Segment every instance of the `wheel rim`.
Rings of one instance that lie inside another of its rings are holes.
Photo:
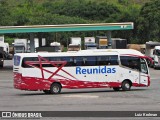
[[[130,88],[130,84],[128,83],[126,83],[125,86],[128,90]]]
[[[60,92],[59,91],[59,87],[58,86],[54,86],[53,88],[53,92],[56,93]]]
[[[156,68],[156,65],[154,63],[154,68]]]

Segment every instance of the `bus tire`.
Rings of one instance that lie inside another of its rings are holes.
[[[156,70],[157,69],[156,65],[154,63],[153,68]]]
[[[0,68],[3,68],[3,63],[1,66],[0,64]]]
[[[120,87],[113,87],[114,92],[115,91],[119,91],[120,89]]]
[[[50,88],[50,93],[53,94],[59,94],[61,92],[61,88],[62,88],[60,84],[58,83],[53,83]]]
[[[131,85],[130,81],[126,80],[122,82],[122,90],[125,91],[129,91],[131,89]]]
[[[50,90],[44,90],[42,91],[46,94],[51,94]]]

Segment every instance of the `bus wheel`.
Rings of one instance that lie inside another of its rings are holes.
[[[61,88],[62,88],[60,84],[56,83],[53,83],[50,88],[50,92],[53,94],[59,94],[61,92]]]
[[[131,87],[131,83],[128,81],[124,81],[122,84],[122,90],[125,91],[129,91]]]
[[[44,90],[42,91],[46,94],[51,94],[50,90]]]
[[[157,69],[156,65],[154,63],[153,68],[156,70]]]
[[[0,65],[0,68],[3,68],[3,65]]]
[[[115,91],[119,91],[120,89],[120,87],[113,87],[114,92]]]

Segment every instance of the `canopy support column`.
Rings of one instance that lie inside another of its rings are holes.
[[[111,31],[107,31],[107,35],[108,43],[108,48],[111,49],[112,47],[112,42],[111,35]]]
[[[35,46],[34,37],[34,33],[30,33],[30,52],[33,53],[35,52]]]

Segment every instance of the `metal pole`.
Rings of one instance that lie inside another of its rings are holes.
[[[34,33],[30,33],[30,52],[33,53],[35,52],[35,48],[34,37]]]
[[[38,36],[39,47],[42,47],[42,33],[39,33]]]
[[[111,35],[111,31],[107,31],[107,35],[108,43],[108,48],[111,49],[112,47],[112,42]]]

